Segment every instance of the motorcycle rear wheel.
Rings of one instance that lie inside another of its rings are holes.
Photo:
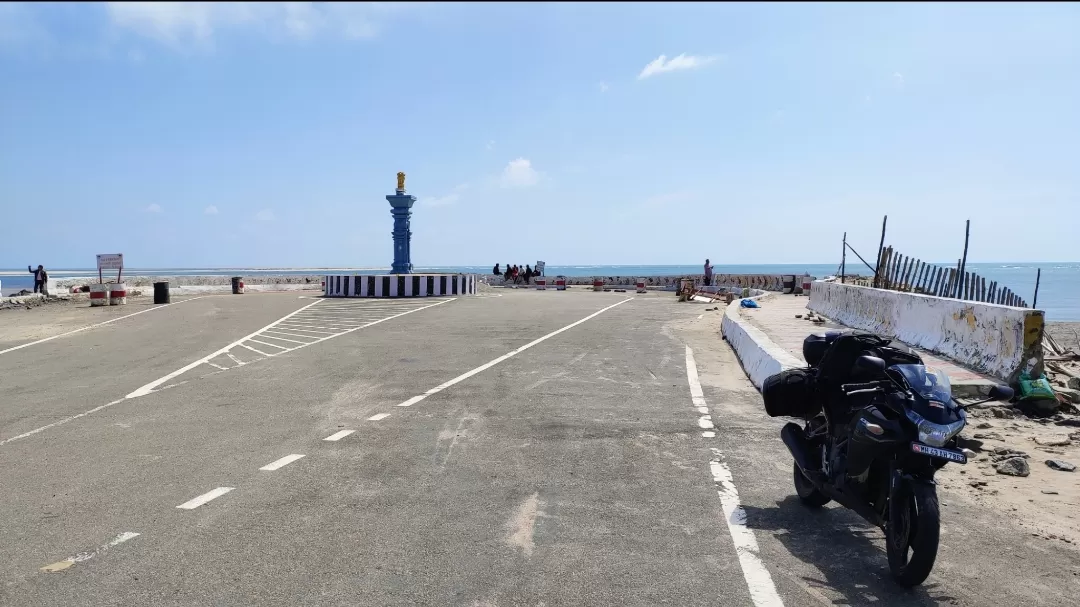
[[[930,484],[916,483],[906,483],[890,498],[889,511],[889,520],[885,528],[887,553],[890,570],[897,583],[905,588],[920,585],[929,575],[935,562],[939,544],[940,526],[940,515],[936,487]]]
[[[831,501],[831,498],[820,492],[804,474],[797,463],[793,462],[793,468],[794,484],[797,495],[803,504],[812,508],[818,508],[822,507]]]

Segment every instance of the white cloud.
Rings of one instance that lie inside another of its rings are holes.
[[[204,214],[209,215],[216,215],[220,212],[219,211],[217,207],[213,205],[212,205],[205,207]]]
[[[276,217],[272,209],[263,209],[258,212],[255,216],[256,220],[265,222],[274,221]]]
[[[470,184],[466,183],[462,183],[454,187],[451,193],[441,197],[429,197],[418,200],[422,206],[432,207],[445,206],[456,204],[461,198],[460,193],[470,189]]]
[[[894,87],[898,89],[903,89],[905,85],[904,77],[901,73],[896,72],[891,76],[891,81]]]
[[[539,180],[539,175],[533,168],[530,161],[524,158],[519,158],[509,162],[503,171],[501,178],[501,183],[502,187],[530,187],[536,185]]]
[[[303,40],[322,35],[330,35],[350,39],[370,38],[377,35],[382,18],[396,11],[412,9],[382,3],[268,2],[107,2],[106,7],[110,20],[114,26],[174,47],[190,43],[200,46],[209,46],[216,32],[227,30],[250,29],[270,38],[289,38]]]
[[[493,140],[489,140],[486,145],[486,149],[489,150],[493,150],[495,146],[495,141]]]
[[[599,82],[598,84],[598,88],[601,93],[607,92],[610,88],[608,84],[604,82]]]
[[[159,213],[163,212],[163,208],[158,204],[154,203],[149,205],[145,208],[145,212],[152,213]]]
[[[424,206],[431,207],[445,206],[454,204],[458,202],[460,197],[457,193],[452,193],[445,196],[439,197],[429,197],[420,200],[420,204]]]
[[[661,55],[656,59],[647,64],[638,76],[639,81],[655,75],[675,71],[696,69],[717,61],[720,57],[712,56],[706,56],[708,57],[688,55],[684,53],[668,60],[665,55]]]

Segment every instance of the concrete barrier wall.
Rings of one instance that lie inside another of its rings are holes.
[[[704,275],[666,275],[662,276],[579,276],[565,277],[568,285],[592,286],[595,280],[601,280],[606,287],[633,287],[639,278],[644,278],[647,287],[663,289],[676,289],[684,278],[693,279],[696,286],[701,287],[704,282]],[[713,285],[731,288],[747,288],[779,292],[783,290],[784,275],[750,274],[714,274]],[[497,286],[505,283],[504,278],[488,275],[482,278],[489,284]],[[803,277],[795,276],[796,286],[801,286]],[[545,278],[552,279],[553,275]],[[790,279],[792,275],[786,275]]]
[[[770,340],[763,332],[742,317],[740,300],[736,300],[727,306],[721,326],[721,333],[734,350],[752,384],[760,390],[765,379],[785,369],[805,366],[802,362]],[[766,299],[771,293],[749,298],[757,300]]]
[[[328,297],[376,297],[383,298],[476,295],[477,275],[465,274],[401,274],[399,275],[326,275],[324,293]]]
[[[930,350],[1002,380],[1015,383],[1022,371],[1041,372],[1044,315],[1042,311],[893,291],[829,282],[815,282],[811,289],[808,308],[849,327],[894,337],[910,345]]]

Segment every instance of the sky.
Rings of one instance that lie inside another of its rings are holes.
[[[667,264],[839,263],[843,233],[864,258],[876,252],[883,215],[889,215],[886,243],[920,259],[948,262],[962,253],[965,220],[971,219],[970,261],[1074,261],[1080,251],[1080,4],[1047,4],[423,3],[122,3],[0,4],[0,266],[93,267],[95,253],[123,253],[129,267],[381,267],[392,261],[390,204],[398,170],[407,172],[407,191],[415,197],[411,261],[416,265],[573,264]]]

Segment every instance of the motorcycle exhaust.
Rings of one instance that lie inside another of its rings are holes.
[[[804,472],[817,470],[819,468],[810,464],[810,445],[802,428],[796,423],[789,422],[782,429],[780,434],[783,441],[791,453],[798,467]]]

